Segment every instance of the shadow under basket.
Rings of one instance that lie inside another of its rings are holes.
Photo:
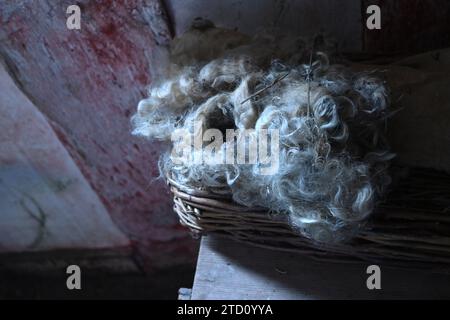
[[[224,235],[239,241],[266,248],[300,253],[322,261],[351,263],[361,261],[405,268],[426,269],[436,272],[450,273],[450,175],[432,170],[424,169],[402,169],[407,171],[406,176],[398,180],[391,189],[384,202],[379,205],[365,226],[352,241],[340,244],[326,245],[315,243],[293,231],[289,226],[286,219],[282,214],[272,215],[261,209],[251,209],[234,203],[230,197],[211,195],[202,190],[189,190],[169,178],[168,182],[174,197],[174,209],[180,219],[181,224],[187,226],[194,236],[211,233]]]

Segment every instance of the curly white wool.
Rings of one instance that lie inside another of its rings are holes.
[[[185,128],[192,132],[193,121],[202,121],[204,129],[212,128],[233,129],[279,129],[280,135],[279,169],[274,175],[261,175],[257,169],[260,164],[232,165],[175,165],[167,153],[161,161],[161,170],[188,188],[202,188],[214,193],[231,193],[234,201],[248,207],[261,206],[274,212],[287,214],[291,226],[304,236],[317,241],[331,243],[349,239],[358,231],[364,221],[372,212],[377,199],[382,195],[390,180],[386,170],[388,163],[392,156],[389,152],[379,123],[385,117],[389,104],[388,93],[383,81],[372,74],[357,74],[342,66],[329,65],[325,54],[319,53],[314,54],[313,65],[307,62],[285,65],[276,60],[269,66],[258,62],[242,50],[234,49],[234,53],[203,63],[180,67],[174,76],[151,87],[149,98],[140,102],[137,114],[133,117],[134,134],[156,139],[167,141],[175,128]],[[254,92],[260,92],[257,96],[251,97]]]

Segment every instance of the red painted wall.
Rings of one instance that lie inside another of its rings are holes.
[[[178,225],[167,188],[160,182],[152,183],[152,178],[158,174],[156,165],[161,146],[131,136],[130,117],[135,111],[138,101],[145,96],[145,88],[152,81],[150,65],[158,62],[153,59],[156,47],[168,43],[170,34],[163,8],[158,0],[132,0],[126,1],[88,0],[76,1],[82,11],[81,30],[67,30],[66,25],[66,9],[74,1],[27,0],[23,1],[1,1],[0,6],[0,52],[20,87],[46,116],[89,182],[105,204],[115,223],[134,243],[137,259],[146,270],[166,265],[193,261],[196,244],[189,236],[186,230]]]

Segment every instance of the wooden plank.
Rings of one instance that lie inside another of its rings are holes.
[[[192,289],[188,288],[180,288],[178,292],[178,300],[191,300]]]
[[[289,299],[287,300],[306,299],[436,299],[450,298],[450,275],[435,274],[424,271],[405,270],[392,268],[381,265],[381,290],[368,290],[366,283],[369,276],[366,272],[368,264],[352,264],[320,263],[302,255],[275,251],[258,248],[246,245],[216,236],[206,236],[202,240],[191,299],[235,299],[252,300],[257,299],[266,300]]]

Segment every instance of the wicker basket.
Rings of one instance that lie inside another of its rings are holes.
[[[362,261],[412,268],[431,268],[437,272],[450,272],[450,176],[433,170],[411,169],[407,177],[402,179],[392,189],[384,203],[380,204],[363,231],[352,242],[336,245],[320,245],[300,236],[291,229],[282,215],[271,215],[261,209],[250,209],[232,202],[228,196],[213,196],[202,190],[189,190],[179,185],[169,178],[168,182],[174,197],[174,210],[178,215],[182,224],[190,228],[194,236],[209,233],[221,234],[236,240],[263,247],[279,250],[299,252],[324,261],[355,262]]]

